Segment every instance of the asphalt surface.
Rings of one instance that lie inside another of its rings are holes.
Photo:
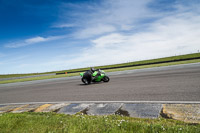
[[[195,63],[191,64],[163,67],[134,70],[119,72],[114,72],[108,73],[110,78],[110,82],[106,83],[97,83],[89,85],[84,85],[81,81],[80,77],[73,77],[43,80],[41,81],[35,81],[19,83],[0,84],[0,103],[12,103],[35,102],[45,102],[68,101],[200,101],[200,63]]]

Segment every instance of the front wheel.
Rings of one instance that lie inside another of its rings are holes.
[[[108,76],[104,76],[102,80],[102,81],[106,82],[110,82],[108,81],[110,80]]]

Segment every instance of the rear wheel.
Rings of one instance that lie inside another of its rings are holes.
[[[104,76],[102,80],[102,81],[106,82],[110,82],[108,81],[110,80],[108,76]]]

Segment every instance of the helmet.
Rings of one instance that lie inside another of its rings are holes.
[[[91,71],[94,72],[95,70],[95,68],[91,68]]]

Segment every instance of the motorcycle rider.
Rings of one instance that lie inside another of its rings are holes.
[[[100,70],[101,69],[96,69],[92,67],[91,69],[92,75],[92,80],[96,79],[97,77],[101,75]],[[95,75],[93,75],[96,70],[97,72],[97,74]]]

